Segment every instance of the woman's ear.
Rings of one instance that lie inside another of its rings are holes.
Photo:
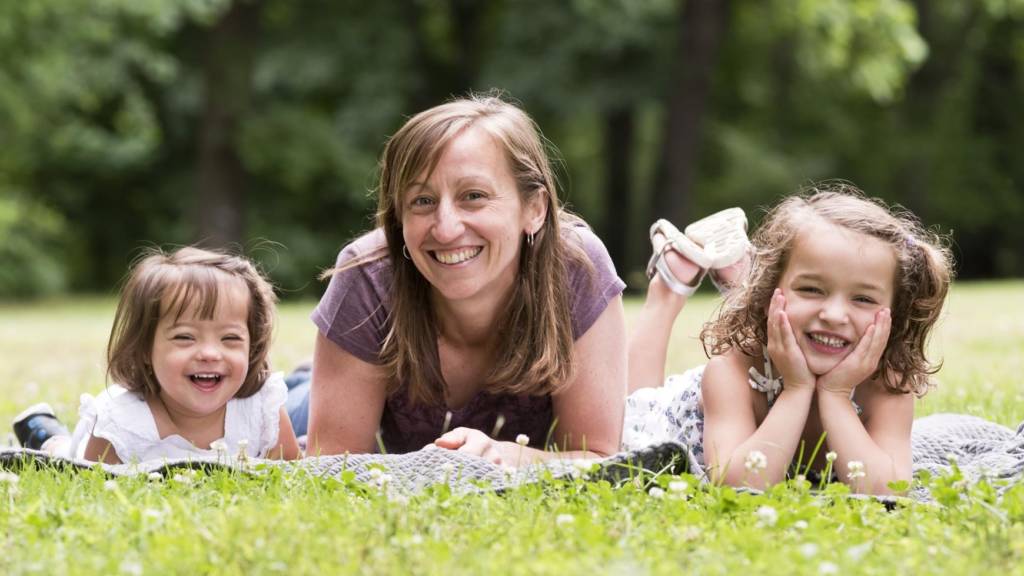
[[[542,228],[546,218],[549,204],[548,192],[545,187],[540,187],[525,204],[524,209],[524,232],[527,234],[537,234]]]

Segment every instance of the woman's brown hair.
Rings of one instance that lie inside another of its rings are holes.
[[[156,249],[147,250],[132,267],[122,288],[107,349],[107,377],[128,389],[140,392],[147,397],[157,394],[161,388],[153,372],[151,355],[156,327],[160,320],[170,314],[177,318],[192,310],[201,319],[210,319],[215,315],[219,291],[225,282],[239,281],[245,285],[249,298],[247,324],[249,335],[249,359],[247,376],[235,397],[249,397],[261,388],[269,373],[268,353],[273,331],[276,298],[272,287],[251,262],[243,257],[191,247],[185,247],[169,252]]]
[[[402,200],[411,183],[434,169],[447,145],[473,125],[486,131],[506,154],[523,204],[539,196],[546,205],[545,222],[530,241],[523,234],[516,280],[496,330],[498,334],[497,357],[484,385],[490,393],[545,394],[557,392],[570,382],[573,374],[573,338],[565,259],[579,260],[585,267],[590,263],[581,249],[563,238],[563,224],[579,220],[561,210],[545,143],[535,123],[524,111],[494,95],[458,99],[417,114],[387,141],[380,163],[379,202],[376,224],[385,231],[387,251],[394,273],[391,294],[391,324],[380,357],[390,374],[389,393],[404,385],[412,401],[433,404],[444,403],[445,392],[437,346],[438,326],[430,299],[431,287],[410,259],[403,257]]]
[[[797,237],[808,222],[816,219],[882,240],[892,247],[897,261],[889,338],[876,374],[891,392],[924,395],[929,387],[929,376],[937,372],[942,363],[930,363],[925,354],[927,339],[939,316],[953,275],[951,255],[945,238],[924,228],[912,213],[897,206],[890,206],[878,199],[868,197],[853,185],[840,181],[827,181],[807,187],[797,194],[786,198],[768,212],[752,239],[755,249],[751,270],[745,280],[728,293],[717,318],[705,325],[700,337],[707,353],[718,355],[736,347],[750,357],[760,357],[767,342],[767,312],[770,299],[785,269]]]

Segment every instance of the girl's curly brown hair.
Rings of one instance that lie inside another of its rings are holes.
[[[827,181],[809,186],[783,200],[768,212],[752,239],[754,254],[749,275],[728,293],[716,318],[704,326],[700,336],[706,353],[719,355],[735,348],[752,357],[760,357],[767,342],[767,312],[771,297],[786,267],[795,240],[807,223],[817,219],[880,239],[892,247],[897,259],[890,335],[876,375],[892,393],[912,393],[922,397],[929,388],[929,376],[937,372],[942,363],[932,363],[924,356],[927,337],[939,316],[953,275],[951,255],[946,238],[925,229],[913,214],[899,206],[890,206],[877,198],[870,198],[849,182]]]

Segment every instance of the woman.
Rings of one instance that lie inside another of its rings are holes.
[[[495,97],[473,97],[438,106],[414,116],[387,142],[381,162],[377,229],[350,243],[340,254],[327,291],[311,317],[318,328],[308,406],[308,454],[407,452],[429,445],[475,454],[511,466],[554,457],[601,457],[618,451],[622,424],[626,365],[622,282],[616,275],[605,248],[582,221],[561,211],[551,170],[537,127],[522,110]],[[301,404],[292,417],[301,426],[304,408]]]

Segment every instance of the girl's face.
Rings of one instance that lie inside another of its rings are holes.
[[[423,173],[403,194],[401,212],[403,238],[414,265],[432,286],[435,295],[447,302],[500,302],[510,290],[516,275],[523,234],[540,228],[547,210],[540,193],[529,202],[523,203],[505,153],[492,136],[481,127],[472,126],[448,143],[429,179]]]
[[[853,350],[879,310],[892,305],[896,270],[896,256],[890,245],[879,239],[816,219],[810,223],[798,234],[779,284],[786,301],[786,312],[798,344],[812,373],[822,375],[832,369]]]
[[[250,295],[243,281],[233,278],[220,285],[215,313],[211,319],[199,319],[195,304],[188,306],[178,319],[166,311],[169,297],[160,305],[163,315],[156,327],[151,356],[152,368],[160,387],[160,397],[171,414],[199,418],[217,413],[234,397],[244,382],[248,371],[250,342],[247,324]]]

